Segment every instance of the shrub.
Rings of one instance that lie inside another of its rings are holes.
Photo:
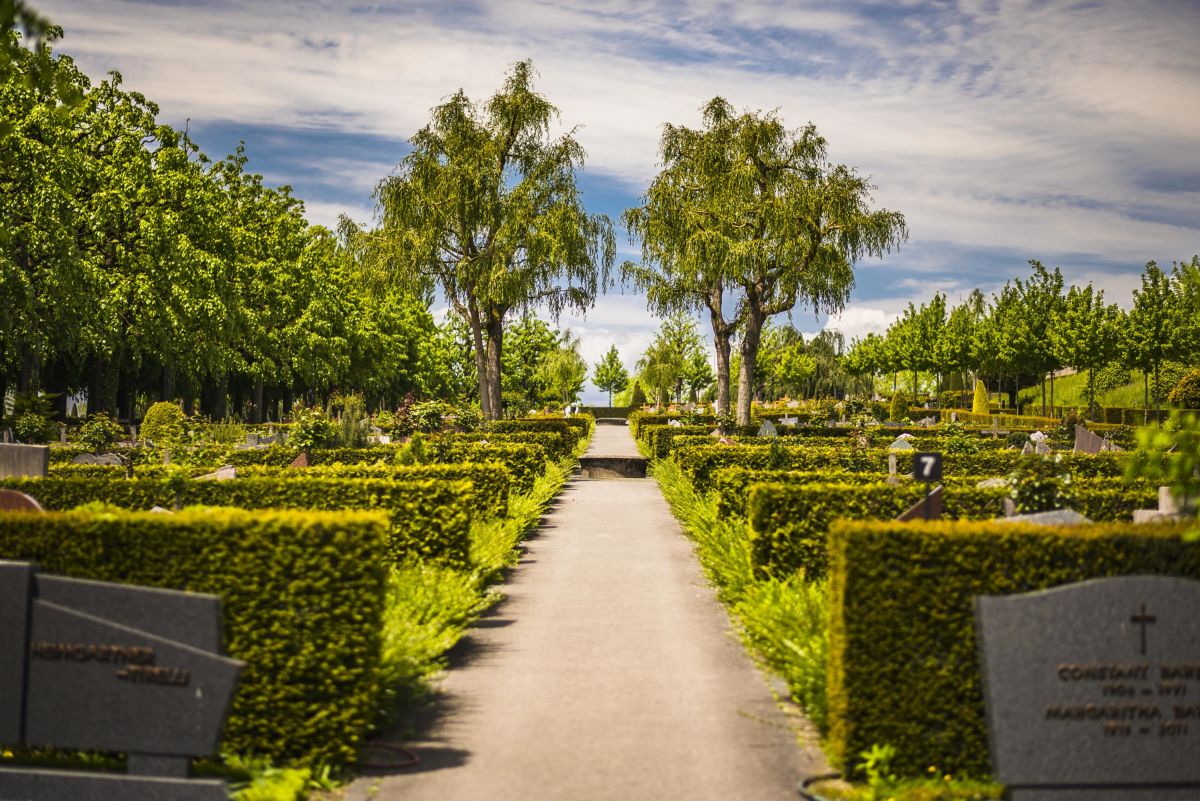
[[[1179,408],[1192,409],[1200,409],[1200,368],[1190,372],[1183,376],[1171,391],[1168,397],[1170,403]]]
[[[350,448],[364,447],[368,444],[370,435],[370,420],[366,410],[365,401],[360,393],[350,393],[336,399],[341,407],[341,417],[335,424],[331,423],[332,432],[331,443],[339,447]]]
[[[92,453],[98,453],[110,447],[120,440],[124,432],[121,426],[104,412],[98,412],[88,417],[87,421],[80,426],[75,437],[77,443]]]
[[[147,440],[160,447],[168,447],[182,442],[185,434],[185,423],[186,417],[182,409],[174,403],[167,401],[161,401],[152,405],[147,411],[138,430],[140,440]]]
[[[0,520],[0,558],[38,562],[46,573],[122,583],[217,594],[222,597],[227,653],[246,662],[224,731],[222,751],[262,755],[280,763],[341,765],[351,763],[376,712],[386,571],[377,557],[386,544],[386,519],[378,513],[252,512],[211,509],[166,515],[115,511],[1,515]]]
[[[1014,501],[1017,513],[1034,513],[1072,507],[1071,476],[1062,466],[1061,458],[1035,454],[1028,454],[1019,459],[1007,478],[1009,497]]]
[[[456,408],[455,413],[455,426],[460,430],[464,432],[473,432],[478,430],[482,427],[483,421],[483,417],[481,411],[474,404],[464,403]]]
[[[288,439],[291,447],[300,451],[308,451],[333,445],[337,435],[333,424],[319,407],[310,408],[299,405],[293,409],[292,416],[294,425]]]
[[[29,444],[43,444],[52,440],[57,426],[53,421],[38,413],[30,411],[16,417],[13,428],[16,439],[22,443]]]
[[[981,415],[985,415],[989,414],[990,410],[986,387],[981,380],[976,380],[971,410],[972,414]]]
[[[1033,591],[1098,577],[1139,574],[1169,575],[1200,579],[1200,543],[1184,543],[1181,526],[1115,524],[1053,528],[1007,523],[913,523],[844,521],[833,524],[830,534],[830,628],[828,702],[829,725],[828,744],[834,762],[845,767],[874,743],[892,743],[899,749],[893,766],[900,774],[919,775],[931,764],[950,773],[983,776],[990,771],[974,622],[974,597]]]
[[[429,400],[413,404],[408,416],[414,431],[426,433],[436,433],[443,430],[445,416],[453,412],[453,408],[440,400]]]
[[[629,406],[635,410],[640,409],[647,404],[647,398],[643,389],[639,381],[635,380],[631,394]]]
[[[902,391],[897,391],[892,397],[888,415],[889,420],[899,422],[909,418],[909,402],[906,394]]]
[[[147,478],[115,479],[74,476],[3,480],[0,485],[30,494],[48,509],[65,510],[96,501],[136,510],[197,504],[256,509],[385,510],[393,523],[387,548],[373,555],[378,562],[386,558],[398,563],[419,559],[432,560],[458,567],[468,565],[470,509],[474,503],[472,486],[466,481],[396,481],[381,479],[347,479],[298,476],[286,480],[265,476],[240,478],[232,481],[187,481],[172,473]]]

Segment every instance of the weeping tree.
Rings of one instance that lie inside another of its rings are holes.
[[[797,131],[787,129],[774,113],[746,112],[738,115],[729,103],[718,96],[703,107],[703,130],[665,124],[659,148],[664,167],[651,183],[640,204],[623,215],[631,237],[641,237],[642,264],[625,264],[624,273],[647,292],[649,305],[656,313],[678,309],[708,310],[712,325],[717,367],[717,397],[720,408],[728,409],[731,339],[739,335],[740,363],[737,422],[748,425],[762,328],[770,317],[807,303],[816,314],[842,311],[854,282],[852,263],[866,255],[882,256],[907,237],[907,228],[902,214],[869,208],[871,185],[852,168],[828,162],[826,141],[811,124]]]
[[[574,178],[586,155],[571,131],[555,139],[549,130],[558,110],[532,87],[533,64],[526,60],[512,66],[502,89],[480,106],[460,91],[432,111],[431,121],[410,139],[414,151],[402,161],[397,172],[380,182],[375,194],[381,213],[386,270],[400,282],[429,277],[438,283],[451,307],[469,327],[483,414],[488,420],[501,417],[501,355],[506,316],[515,310],[546,309],[555,320],[563,310],[586,311],[605,284],[616,253],[610,218],[586,213]]]

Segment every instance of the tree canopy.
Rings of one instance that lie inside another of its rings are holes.
[[[501,415],[501,372],[504,325],[512,311],[544,308],[554,320],[562,310],[586,311],[604,286],[616,252],[610,218],[586,213],[576,182],[576,171],[583,166],[585,155],[572,131],[554,139],[549,130],[558,110],[532,87],[533,67],[529,60],[513,64],[501,89],[480,106],[460,91],[432,110],[430,122],[409,139],[413,148],[395,174],[380,181],[375,194],[383,217],[379,241],[396,282],[403,283],[415,276],[435,280],[455,313],[468,325],[477,370],[481,407],[486,418],[495,419]]]
[[[642,263],[625,265],[626,274],[648,293],[651,310],[707,309],[712,323],[716,353],[718,402],[727,409],[730,337],[740,336],[740,367],[737,420],[748,425],[761,332],[767,319],[803,303],[816,312],[835,313],[844,307],[854,283],[852,263],[867,255],[881,255],[897,246],[908,234],[902,214],[869,208],[872,186],[851,167],[829,163],[826,141],[812,124],[793,132],[772,112],[736,112],[726,100],[717,96],[702,108],[704,129],[665,124],[659,148],[664,167],[651,183],[640,206],[627,211],[624,220],[631,235],[642,238]]]

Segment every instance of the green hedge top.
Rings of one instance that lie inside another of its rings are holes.
[[[363,512],[272,512],[206,509],[168,515],[114,511],[0,515],[0,559],[34,561],[50,574],[221,595],[228,654],[247,662],[224,731],[222,751],[269,757],[278,764],[350,764],[377,710],[386,571],[378,555],[386,548],[388,523],[384,514]]]
[[[437,480],[442,481],[469,481],[473,486],[473,511],[484,517],[503,517],[507,515],[512,476],[507,467],[498,462],[478,463],[404,465],[354,464],[320,465],[298,470],[294,469],[254,466],[238,470],[238,479],[255,476],[268,476],[276,479],[343,478],[363,478],[405,481]]]
[[[802,571],[811,579],[823,577],[826,571],[827,533],[834,519],[894,519],[924,497],[925,484],[909,481],[902,481],[894,485],[885,482],[867,483],[763,483],[750,485],[747,512],[754,564],[759,573],[781,575]],[[1133,509],[1149,507],[1156,499],[1157,491],[1145,484],[1131,487],[1110,479],[1077,482],[1072,488],[1075,509],[1095,521],[1131,520]],[[1004,499],[1009,496],[1007,488],[976,488],[973,483],[950,482],[943,489],[943,516],[949,519],[983,520],[1003,517]]]
[[[581,418],[572,423],[575,418],[524,418],[513,420],[499,420],[488,423],[487,431],[502,434],[531,433],[557,433],[566,438],[569,443],[568,450],[572,450],[579,440],[587,436],[589,430],[586,418]]]
[[[1114,524],[1052,528],[988,522],[959,523],[842,522],[834,523],[830,535],[830,629],[828,689],[829,748],[835,761],[846,769],[872,744],[890,744],[899,751],[891,766],[903,775],[923,775],[932,764],[940,771],[982,777],[990,772],[973,611],[974,596],[1022,593],[1100,577],[1149,573],[1200,579],[1200,542],[1184,542],[1186,526]]]
[[[513,488],[518,493],[529,493],[537,479],[545,473],[548,457],[546,449],[538,444],[501,441],[471,441],[455,435],[433,437],[426,441],[425,450],[433,463],[445,464],[498,462],[505,465],[512,474]]]
[[[387,551],[375,556],[401,562],[416,559],[432,559],[454,566],[466,566],[469,561],[469,534],[474,490],[470,482],[437,480],[405,481],[319,477],[298,477],[286,480],[265,476],[240,478],[227,481],[177,481],[136,477],[132,480],[79,478],[10,479],[0,481],[0,485],[27,493],[38,500],[45,509],[64,510],[97,501],[129,509],[146,510],[156,506],[168,508],[195,504],[255,509],[384,510],[393,522]]]
[[[727,467],[766,468],[772,457],[769,448],[728,445],[703,445],[677,449],[674,456],[681,469],[691,480],[697,492],[706,493],[712,489],[714,476],[717,470]],[[856,449],[846,446],[824,448],[788,445],[784,447],[785,468],[797,470],[839,470],[887,474],[888,452],[885,448]],[[1010,473],[1022,455],[1018,450],[1001,450],[962,454],[944,454],[944,470],[948,476],[1003,476]],[[1129,454],[1109,452],[1098,454],[1061,454],[1063,471],[1078,477],[1120,477]],[[909,452],[897,452],[898,470],[905,473],[911,464]]]

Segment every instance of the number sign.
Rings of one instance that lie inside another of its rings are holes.
[[[929,482],[941,481],[943,474],[942,453],[924,453],[918,452],[913,455],[913,473],[915,480]]]

